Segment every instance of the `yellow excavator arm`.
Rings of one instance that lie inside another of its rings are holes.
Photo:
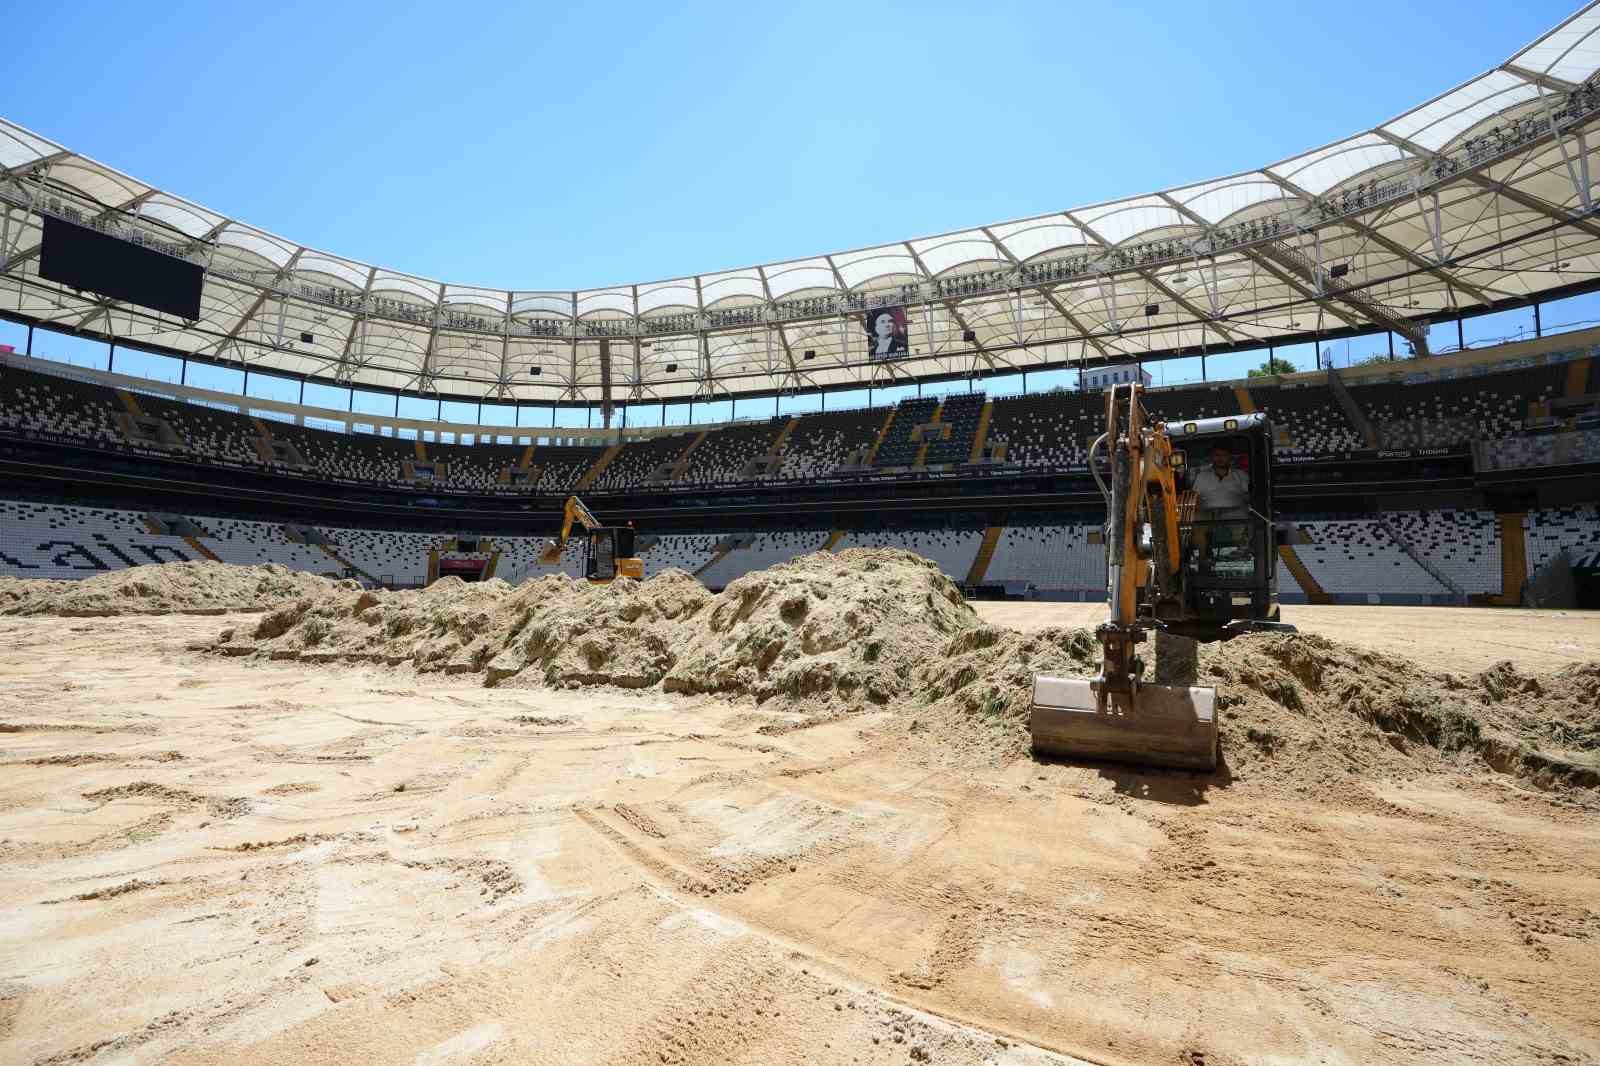
[[[601,528],[601,523],[577,496],[573,495],[566,498],[563,514],[563,521],[558,539],[546,542],[539,559],[540,563],[546,565],[555,565],[559,563],[563,551],[569,539],[574,522],[579,522],[586,531]]]
[[[1096,630],[1106,653],[1096,691],[1102,705],[1107,694],[1135,694],[1142,665],[1132,650],[1146,635],[1138,612],[1140,588],[1149,603],[1180,598],[1181,557],[1177,472],[1180,463],[1164,424],[1150,420],[1140,401],[1141,385],[1116,385],[1106,393],[1106,432],[1091,446],[1091,469],[1100,480],[1094,457],[1103,446],[1111,452],[1111,485],[1100,485],[1109,505],[1106,535],[1110,611],[1108,621]]]

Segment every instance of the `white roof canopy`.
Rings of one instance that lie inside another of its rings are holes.
[[[809,390],[1161,356],[1372,328],[1522,300],[1600,276],[1600,232],[1589,174],[1600,174],[1585,132],[1600,113],[1600,94],[1589,86],[1600,67],[1600,8],[1592,3],[1502,65],[1369,131],[1255,170],[1185,187],[898,243],[703,275],[577,291],[509,291],[415,277],[311,249],[159,190],[0,119],[0,313],[216,361],[370,387],[523,402],[599,403],[604,357],[617,403]],[[204,265],[201,319],[189,323],[43,280],[36,269],[45,215],[67,218]],[[905,306],[909,352],[891,363],[869,357],[864,312],[885,305]]]

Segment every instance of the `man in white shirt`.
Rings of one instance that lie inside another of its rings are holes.
[[[1191,478],[1191,486],[1197,497],[1194,518],[1198,522],[1239,520],[1248,517],[1250,501],[1249,480],[1245,473],[1233,467],[1231,452],[1223,445],[1213,447],[1210,456],[1210,465],[1195,472]],[[1237,545],[1243,541],[1239,527],[1228,525],[1216,526],[1198,525],[1194,530],[1193,543],[1199,554],[1203,572],[1209,572],[1215,550]]]
[[[1248,477],[1241,471],[1233,468],[1231,451],[1220,445],[1211,450],[1210,465],[1196,472],[1192,478],[1192,487],[1196,494],[1198,512],[1195,517],[1200,520],[1222,520],[1248,517],[1250,498]]]

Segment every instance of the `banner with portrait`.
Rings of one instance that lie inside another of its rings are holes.
[[[904,306],[889,306],[871,309],[864,312],[863,319],[869,358],[875,361],[903,358],[909,354],[908,318]]]

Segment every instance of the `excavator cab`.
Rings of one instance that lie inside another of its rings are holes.
[[[1172,465],[1178,490],[1179,596],[1151,602],[1148,586],[1141,588],[1141,604],[1150,603],[1150,615],[1170,632],[1202,641],[1222,640],[1249,630],[1277,627],[1277,560],[1271,485],[1272,432],[1265,415],[1253,414],[1165,424],[1172,445]],[[1244,490],[1219,499],[1217,489],[1232,484]]]
[[[608,582],[619,576],[635,578],[642,578],[642,564],[634,555],[635,530],[630,527],[597,527],[588,530],[584,544],[584,573],[587,580],[594,582]]]

